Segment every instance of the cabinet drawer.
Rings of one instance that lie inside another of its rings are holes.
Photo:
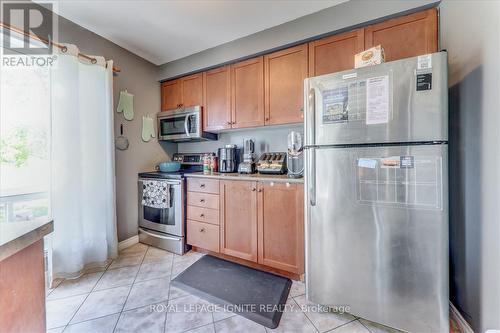
[[[194,220],[207,223],[219,225],[219,210],[205,208],[187,205],[187,219]]]
[[[219,208],[219,196],[215,194],[211,194],[200,192],[188,192],[187,197],[187,205],[196,206],[206,208],[214,209],[218,210]]]
[[[215,225],[189,220],[187,220],[187,243],[191,245],[215,252],[219,252],[219,227]]]
[[[204,178],[191,178],[187,180],[187,185],[188,191],[208,193],[217,194],[219,193],[219,180],[210,179]]]

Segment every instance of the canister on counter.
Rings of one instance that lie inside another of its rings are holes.
[[[218,157],[214,154],[212,154],[210,160],[210,172],[216,172],[218,169]]]
[[[203,157],[203,173],[205,174],[209,174],[210,172],[210,163],[211,165],[210,159],[210,155],[206,154],[204,154]]]

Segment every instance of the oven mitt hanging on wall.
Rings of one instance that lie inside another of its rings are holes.
[[[146,142],[150,141],[151,138],[156,138],[154,126],[154,121],[151,117],[147,116],[143,116],[142,119],[143,122],[142,127],[142,140]]]
[[[117,112],[119,113],[123,112],[124,118],[127,120],[133,120],[134,116],[133,105],[133,99],[134,95],[130,94],[125,90],[120,92],[119,102],[117,108]]]

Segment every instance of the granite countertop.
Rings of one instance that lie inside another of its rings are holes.
[[[53,221],[48,219],[35,221],[21,221],[0,223],[0,261],[1,261],[20,251],[39,240],[53,231]]]
[[[209,174],[205,174],[202,172],[197,172],[193,173],[186,173],[185,176],[187,177],[206,178],[238,180],[255,181],[268,181],[272,182],[293,183],[303,183],[305,179],[301,178],[290,178],[286,175],[280,175],[258,174],[249,174],[227,173],[220,173],[214,172]]]

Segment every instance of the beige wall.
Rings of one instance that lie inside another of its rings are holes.
[[[118,97],[121,90],[126,89],[134,95],[135,118],[131,121],[124,120],[123,116],[114,112],[115,120],[115,134],[119,134],[119,127],[123,122],[124,130],[124,135],[128,137],[130,144],[129,150],[123,151],[116,150],[115,158],[116,180],[117,219],[118,239],[121,241],[136,235],[138,230],[137,193],[137,172],[151,170],[158,162],[169,159],[169,155],[177,149],[175,144],[162,148],[154,138],[149,142],[143,142],[141,138],[142,122],[142,116],[147,114],[154,116],[160,109],[160,89],[157,80],[157,66],[137,56],[109,41],[59,16],[59,41],[77,45],[83,53],[105,56],[108,59],[112,59],[123,71],[114,77],[114,101],[115,109],[118,102]]]
[[[500,114],[498,109],[500,104],[500,14],[500,1],[485,1],[443,0],[440,5],[440,30],[442,47],[448,50],[449,81],[450,91],[449,99],[450,125],[450,263],[450,299],[470,323],[475,332],[482,333],[492,329],[500,330],[500,224],[499,211],[500,185],[500,131]]]

